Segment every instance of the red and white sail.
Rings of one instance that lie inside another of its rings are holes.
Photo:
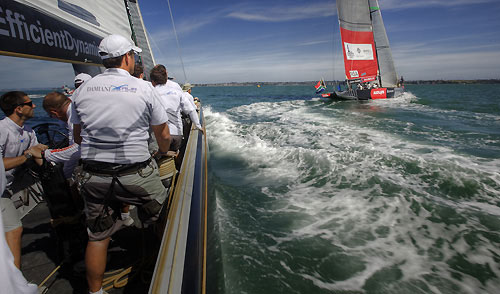
[[[345,72],[347,80],[359,80],[362,82],[367,82],[377,80],[382,76],[381,83],[384,87],[391,86],[395,86],[397,79],[387,38],[378,6],[377,0],[336,0],[344,57]],[[382,73],[384,69],[386,73]]]

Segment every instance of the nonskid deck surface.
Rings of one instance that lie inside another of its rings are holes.
[[[148,291],[160,242],[153,232],[152,228],[139,229],[140,223],[136,216],[137,209],[132,209],[131,214],[135,221],[133,226],[122,229],[113,236],[108,251],[108,263],[105,278],[118,274],[121,270],[132,266],[132,277],[124,287],[107,290],[108,293],[147,293]],[[57,251],[57,242],[53,234],[51,234],[50,215],[46,203],[42,202],[29,214],[23,220],[24,231],[22,238],[22,271],[26,279],[31,283],[40,284],[60,263]],[[83,255],[81,261],[74,264],[65,264],[43,285],[49,288],[46,293],[88,293],[83,259]]]

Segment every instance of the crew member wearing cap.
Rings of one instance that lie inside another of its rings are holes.
[[[174,80],[174,77],[172,77],[168,76],[168,72],[166,69],[167,75],[167,80],[165,84],[166,84],[166,88],[167,87],[182,91],[182,89],[180,85],[176,82],[172,80]]]
[[[192,122],[196,127],[198,129],[202,131],[203,133],[203,130],[200,124],[197,112],[197,106],[195,105],[193,96],[191,94],[192,85],[189,83],[185,83],[182,88],[183,92],[182,95],[183,100],[185,104],[189,104],[191,109],[188,114]]]
[[[181,111],[187,114],[192,111],[191,105],[183,100],[182,96],[182,92],[174,88],[171,88],[166,85],[167,80],[167,72],[165,66],[158,64],[150,71],[150,77],[152,85],[157,89],[161,96],[161,103],[165,109],[166,113],[168,113],[168,124],[172,141],[170,148],[173,151],[177,151],[180,149],[183,137],[183,127]]]
[[[191,94],[191,89],[194,87],[189,83],[185,83],[182,87],[183,93],[183,97],[186,97],[186,100],[188,100],[192,106],[196,109],[198,108],[196,104],[195,103],[195,99]]]
[[[26,93],[19,91],[12,91],[4,94],[0,97],[0,106],[6,117],[0,121],[0,150],[5,168],[7,182],[5,191],[2,195],[0,201],[0,206],[2,213],[4,231],[7,243],[13,254],[16,267],[20,268],[21,262],[21,239],[23,228],[22,229],[21,217],[17,208],[22,207],[29,198],[27,187],[33,183],[24,169],[24,164],[34,160],[41,165],[41,152],[48,147],[38,143],[35,133],[32,129],[25,125],[25,121],[34,117],[34,109],[36,106]]]
[[[159,103],[160,96],[150,83],[131,76],[134,70],[135,54],[142,50],[134,46],[131,41],[120,35],[110,35],[103,39],[99,46],[99,53],[106,68],[105,72],[94,77],[82,87],[78,88],[73,96],[71,121],[74,125],[74,142],[81,144],[82,171],[80,175],[82,195],[85,201],[89,240],[86,251],[86,273],[90,293],[102,293],[102,280],[106,265],[107,250],[111,235],[122,227],[124,223],[119,216],[120,206],[124,203],[137,205],[139,217],[146,224],[156,222],[163,203],[167,197],[167,192],[160,180],[157,164],[150,156],[147,143],[149,126],[151,127],[159,145],[159,154],[166,154],[170,145],[169,129],[167,123],[168,117],[163,108]]]
[[[81,85],[85,82],[91,79],[93,77],[86,73],[81,73],[77,75],[76,75],[74,80],[74,84],[75,90]]]

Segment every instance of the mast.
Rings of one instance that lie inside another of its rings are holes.
[[[376,49],[377,58],[380,71],[380,77],[381,87],[397,87],[397,83],[398,81],[391,50],[389,45],[389,41],[386,32],[378,3],[378,0],[369,0],[369,7],[371,16],[371,20],[373,28],[373,32]]]
[[[138,0],[124,0],[129,13],[129,19],[131,27],[132,33],[132,38],[135,42],[137,46],[141,48],[142,50],[140,57],[144,68],[144,76],[149,80],[149,74],[150,70],[154,67],[155,63],[148,37],[148,36],[142,17],[139,6]]]

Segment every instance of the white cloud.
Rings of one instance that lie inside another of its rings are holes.
[[[308,46],[322,44],[329,43],[333,42],[330,40],[321,40],[317,41],[313,41],[301,43],[300,43],[296,46]]]
[[[500,52],[496,51],[483,52],[473,53],[469,52],[452,54],[448,53],[440,53],[429,55],[422,55],[410,56],[406,58],[397,57],[397,62],[398,72],[408,80],[413,79],[480,79],[500,78]]]
[[[230,12],[225,16],[248,21],[269,22],[280,22],[315,18],[322,17],[328,17],[336,14],[335,4],[332,2],[323,2],[321,3],[311,3],[300,5],[273,5],[275,6],[267,5],[251,6],[242,7],[242,6],[233,8],[234,10]]]
[[[380,0],[379,4],[383,10],[394,9],[422,8],[429,8],[438,6],[445,7],[455,7],[460,6],[480,4],[487,3],[497,3],[497,0],[436,0],[425,0],[413,1],[391,0]]]

